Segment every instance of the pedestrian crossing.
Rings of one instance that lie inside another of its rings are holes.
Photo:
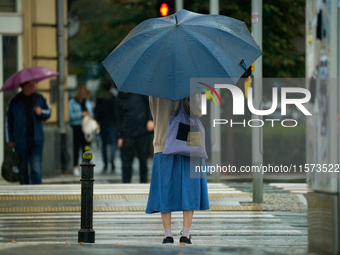
[[[295,247],[305,252],[307,245],[307,220],[306,213],[260,211],[257,206],[247,207],[241,202],[252,202],[252,196],[250,192],[241,189],[241,185],[236,187],[230,185],[209,183],[208,187],[211,210],[195,212],[191,230],[193,244],[206,246],[255,247],[275,247],[286,248]],[[80,184],[69,184],[67,185],[8,186],[0,191],[0,244],[19,243],[32,244],[36,243],[43,244],[77,244],[80,227],[80,198],[81,188]],[[160,214],[145,214],[145,209],[149,188],[149,184],[94,184],[94,205],[93,222],[96,244],[131,245],[160,245],[163,237],[163,228]],[[176,244],[178,244],[179,233],[182,228],[182,212],[174,212],[172,216],[172,229]]]
[[[68,184],[66,185],[52,185],[24,186],[18,185],[8,186],[4,189],[0,190],[0,213],[33,213],[56,212],[81,212],[81,184]],[[93,212],[128,212],[145,211],[149,192],[149,184],[99,184],[94,186],[94,203]],[[211,211],[258,211],[261,209],[256,205],[244,205],[240,202],[252,202],[252,194],[244,192],[220,183],[208,183],[208,189]]]
[[[305,213],[276,212],[232,212],[210,211],[196,211],[194,215],[191,231],[193,243],[197,245],[242,246],[277,246],[282,247],[286,246],[307,247],[307,221]],[[0,214],[0,243],[14,242],[65,243],[77,243],[80,226],[80,213],[70,212],[63,212],[59,213],[35,213],[31,214],[23,213],[8,214],[4,213]],[[163,237],[163,231],[160,214],[146,214],[142,212],[95,212],[93,216],[93,228],[95,232],[96,244],[144,245],[159,245]],[[174,212],[172,216],[172,229],[176,244],[178,243],[179,233],[182,228],[182,212]]]
[[[292,193],[301,194],[305,194],[312,191],[312,190],[308,188],[307,183],[270,183],[269,186],[270,186],[287,191],[291,192]]]
[[[269,194],[272,193],[290,193],[301,194],[305,194],[309,192],[312,192],[312,190],[308,188],[307,183],[264,183],[263,186],[263,193]],[[233,183],[228,183],[229,188],[234,188],[245,193],[252,193],[253,189],[252,182],[231,182]]]

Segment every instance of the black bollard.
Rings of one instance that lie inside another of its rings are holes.
[[[93,156],[90,151],[86,151],[83,155],[83,160],[84,160],[82,164],[80,164],[81,168],[81,228],[78,232],[78,243],[82,242],[83,243],[95,243],[95,232],[93,229],[93,195],[94,173],[94,167],[96,165],[92,163],[91,160]]]

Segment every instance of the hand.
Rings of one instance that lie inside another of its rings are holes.
[[[40,116],[42,113],[41,107],[38,106],[34,107],[34,108],[36,115]]]
[[[152,132],[154,129],[154,124],[153,120],[148,120],[147,123],[146,127],[148,132]]]
[[[81,113],[81,117],[84,117],[89,114],[88,113],[87,111],[82,111]]]
[[[15,146],[15,142],[13,141],[9,142],[8,145],[12,148],[16,147]]]
[[[123,138],[118,138],[117,144],[117,148],[120,149],[123,145]]]

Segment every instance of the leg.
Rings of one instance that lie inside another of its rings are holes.
[[[117,147],[117,134],[116,127],[110,127],[110,142],[111,156],[112,172],[113,172],[115,168],[114,161],[116,151]]]
[[[182,244],[191,244],[191,239],[189,233],[192,221],[194,211],[192,210],[185,210],[187,211],[183,211],[183,230],[181,235],[180,242]]]
[[[81,131],[81,127],[76,126],[72,126],[73,132],[73,167],[77,167],[78,166],[79,154],[79,149],[81,145],[80,141]]]
[[[147,183],[147,175],[148,173],[147,164],[148,150],[149,146],[148,142],[149,140],[148,135],[146,135],[135,139],[135,145],[136,153],[138,157],[140,164],[140,183]]]
[[[194,211],[192,210],[185,210],[187,211],[183,211],[183,227],[189,229],[191,228],[191,225],[193,217]]]
[[[133,140],[130,138],[126,138],[123,140],[123,144],[121,148],[122,171],[122,179],[123,183],[129,183],[131,182],[132,172],[132,166],[134,155]]]
[[[173,244],[174,242],[174,240],[171,231],[171,212],[161,212],[161,214],[164,230],[164,236],[165,236],[163,240],[162,244]]]
[[[20,158],[22,169],[22,171],[23,181],[20,181],[21,184],[29,184],[29,179],[28,164],[28,160],[27,149],[20,148],[16,147],[16,150]]]
[[[172,228],[171,227],[171,212],[161,212],[162,221],[164,229]]]
[[[108,170],[107,169],[108,160],[107,157],[107,147],[109,136],[109,132],[108,128],[102,128],[100,132],[101,139],[102,141],[102,154],[104,166],[104,171]]]
[[[86,141],[85,136],[85,135],[81,129],[80,130],[80,135],[81,133],[80,138],[82,149],[82,155],[86,150],[90,150],[86,148],[87,146],[90,147],[91,143],[91,142]]]
[[[30,149],[30,153],[29,157],[31,173],[31,184],[41,184],[42,182],[42,160],[43,146],[42,144],[40,145],[33,145],[29,147]]]

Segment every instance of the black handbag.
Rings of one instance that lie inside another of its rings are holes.
[[[5,149],[5,156],[1,169],[1,174],[4,179],[10,182],[17,182],[22,181],[22,167],[19,155],[18,154],[15,150],[14,147],[13,148],[9,148]]]

